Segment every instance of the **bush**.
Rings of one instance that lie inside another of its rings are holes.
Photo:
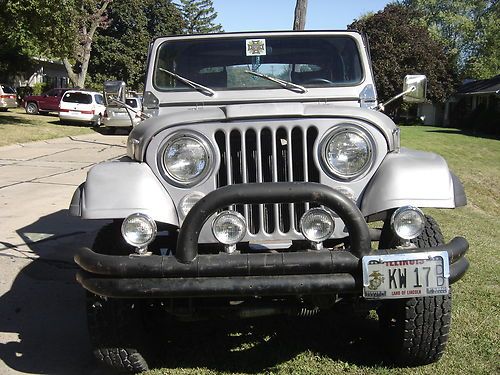
[[[48,84],[46,83],[35,83],[33,86],[33,95],[39,95],[46,91],[48,88]]]

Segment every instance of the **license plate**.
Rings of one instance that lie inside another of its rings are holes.
[[[79,115],[80,113],[80,111],[69,111],[69,114],[74,115]]]
[[[117,112],[116,111],[115,116],[122,117],[128,116],[128,115],[127,113]]]
[[[368,299],[390,299],[445,295],[449,293],[449,261],[447,252],[426,252],[425,253],[378,255],[363,257],[362,261],[363,273],[363,296]]]

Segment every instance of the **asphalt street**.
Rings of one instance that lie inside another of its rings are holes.
[[[98,221],[85,221],[69,216],[68,207],[73,193],[77,186],[84,181],[88,169],[99,162],[113,159],[125,154],[126,136],[107,136],[96,134],[0,147],[0,374],[106,374],[105,370],[98,367],[91,354],[87,333],[83,290],[75,281],[76,268],[73,259],[74,250],[81,246],[90,245],[97,231],[106,222]]]

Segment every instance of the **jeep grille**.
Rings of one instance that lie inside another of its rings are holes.
[[[314,149],[314,144],[318,134],[317,128],[312,126],[305,129],[298,127],[283,127],[256,129],[218,130],[215,135],[221,158],[221,163],[216,179],[217,187],[221,187],[234,184],[258,182],[281,182],[302,181],[319,182],[319,172],[313,161]],[[249,233],[254,234],[299,232],[299,222],[302,215],[309,207],[308,202],[299,204],[279,204],[237,205],[231,208],[241,213],[247,220]]]

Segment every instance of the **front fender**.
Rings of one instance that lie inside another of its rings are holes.
[[[403,148],[398,152],[389,153],[384,160],[366,188],[362,198],[361,211],[366,216],[406,205],[412,205],[418,207],[453,208],[466,205],[466,197],[461,181],[449,169],[445,160],[437,154]]]
[[[127,158],[124,160],[100,163],[89,170],[86,181],[74,193],[70,207],[70,215],[79,216],[85,219],[119,219],[124,218],[133,213],[140,212],[148,215],[157,221],[178,226],[179,224],[176,208],[171,198],[147,164],[135,162]]]

